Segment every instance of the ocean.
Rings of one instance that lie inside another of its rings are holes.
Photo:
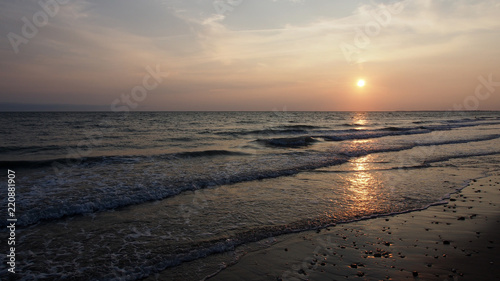
[[[282,235],[380,216],[419,210],[444,202],[449,195],[465,187],[468,182],[500,168],[500,112],[297,112],[276,111],[272,112],[22,112],[0,113],[0,165],[4,171],[0,187],[2,195],[1,212],[2,253],[8,253],[8,189],[7,170],[15,171],[15,240],[16,280],[49,280],[60,279],[83,280],[154,280],[159,272],[173,280],[202,280],[217,273],[246,253],[273,243]],[[8,258],[2,254],[0,277],[8,275]]]

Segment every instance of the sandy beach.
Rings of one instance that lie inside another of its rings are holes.
[[[486,177],[473,181],[459,193],[452,194],[446,204],[434,206],[424,210],[342,224],[319,230],[288,235],[277,238],[271,247],[246,254],[235,264],[228,267],[210,280],[342,280],[346,279],[363,280],[500,280],[500,271],[498,258],[500,225],[500,174],[496,172]]]

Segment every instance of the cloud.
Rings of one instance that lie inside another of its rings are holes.
[[[145,66],[158,64],[172,72],[168,84],[162,85],[151,96],[179,97],[179,95],[196,96],[243,91],[267,92],[279,96],[294,89],[307,89],[318,97],[338,94],[347,89],[350,77],[359,73],[361,68],[367,70],[384,66],[387,74],[399,64],[405,63],[404,69],[409,72],[432,66],[432,73],[445,72],[456,73],[459,64],[467,64],[469,69],[476,71],[494,67],[498,56],[499,32],[500,3],[491,0],[477,1],[374,1],[332,1],[320,0],[300,1],[282,0],[244,1],[229,12],[221,14],[215,9],[212,1],[152,0],[148,1],[118,0],[103,1],[85,0],[63,5],[59,13],[40,29],[38,34],[20,47],[20,55],[15,55],[6,36],[0,38],[1,101],[14,102],[40,97],[45,103],[88,103],[89,98],[98,103],[108,103],[121,93],[140,82]],[[41,9],[36,1],[0,1],[0,32],[7,34],[11,32],[21,33],[22,17],[28,18]],[[362,64],[349,64],[340,46],[343,42],[358,49]],[[389,22],[383,24],[374,15],[400,2],[406,4],[400,13],[391,14]],[[361,47],[355,44],[361,31],[370,40]],[[373,32],[373,23],[381,27],[378,32]],[[373,35],[365,30],[371,23]]]

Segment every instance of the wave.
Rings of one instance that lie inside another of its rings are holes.
[[[500,138],[500,134],[495,134],[491,135],[488,135],[471,138],[455,140],[433,141],[435,142],[429,141],[431,142],[419,142],[415,143],[415,146],[428,146],[439,145],[454,144],[467,143],[472,142],[485,141],[492,140]]]
[[[345,224],[372,219],[385,217],[425,210],[430,207],[445,204],[451,193],[444,195],[440,200],[418,206],[414,206],[409,209],[388,209],[383,212],[359,215],[352,215],[348,217],[338,218],[328,218],[316,217],[300,220],[286,224],[254,227],[246,230],[241,230],[225,236],[201,241],[179,247],[174,251],[162,251],[161,245],[156,252],[141,264],[141,270],[137,271],[137,264],[133,263],[126,263],[120,266],[120,271],[111,271],[102,278],[114,280],[121,280],[125,276],[135,279],[142,279],[169,268],[188,262],[200,259],[212,255],[231,251],[235,251],[237,247],[264,240],[273,237],[277,237],[282,235],[314,230],[318,230]],[[88,269],[86,268],[74,274],[73,278],[77,278],[84,275]],[[460,192],[466,185],[464,184],[452,193]],[[209,276],[213,276],[217,273],[215,273]]]
[[[310,130],[313,129],[320,129],[324,127],[309,125],[283,125],[285,126],[280,126],[281,128],[290,129]]]
[[[28,152],[39,152],[43,151],[58,150],[63,149],[66,147],[55,145],[47,145],[43,146],[4,146],[0,147],[0,153],[4,153],[21,152],[21,151]]]
[[[68,195],[67,186],[58,184],[58,179],[55,175],[46,179],[46,189],[41,196],[36,190],[31,194],[23,194],[25,211],[19,217],[19,225],[26,225],[33,224],[43,220],[49,220],[58,219],[63,217],[96,212],[167,198],[189,190],[195,190],[213,186],[288,176],[325,167],[343,164],[353,158],[375,153],[394,152],[408,150],[418,146],[433,146],[477,142],[498,139],[500,135],[489,135],[455,140],[430,141],[423,143],[410,143],[398,146],[384,147],[362,147],[354,149],[350,146],[332,151],[324,152],[297,152],[258,156],[254,157],[246,155],[233,160],[214,158],[209,167],[200,162],[200,168],[195,168],[196,174],[191,174],[186,177],[184,166],[179,166],[184,160],[184,165],[190,166],[193,162],[185,162],[187,159],[199,157],[215,157],[229,155],[243,155],[238,152],[212,150],[197,152],[189,152],[182,154],[175,154],[149,157],[106,157],[96,158],[103,166],[93,168],[87,164],[75,170],[70,170],[69,175],[62,177],[69,180],[66,185],[73,186],[77,182],[84,180],[82,173],[87,173],[90,178],[95,174],[115,166],[113,161],[123,164],[125,160],[129,163],[142,165],[151,165],[158,168],[149,171],[149,175],[145,177],[142,170],[125,178],[121,175],[119,170],[115,171],[118,184],[113,183],[96,187],[92,187],[91,192],[84,190],[75,189]],[[466,152],[451,155],[442,155],[435,158],[427,159],[422,163],[408,167],[397,167],[398,169],[425,168],[431,163],[441,162],[456,158],[464,158],[500,154],[496,151]],[[154,175],[164,170],[182,170],[182,174],[174,172],[167,177],[155,179]],[[219,168],[214,172],[213,168],[220,165],[226,165],[227,169]],[[51,202],[52,198],[67,198],[63,200]],[[302,137],[299,141],[307,141],[307,137]],[[284,142],[290,145],[290,139]],[[73,173],[79,177],[74,178]]]
[[[225,156],[240,156],[251,155],[246,153],[241,152],[224,150],[205,150],[203,151],[195,151],[183,152],[171,154],[165,156],[172,156],[182,158],[189,158],[204,157]]]
[[[414,129],[425,129],[424,127],[412,128],[400,127],[396,127],[390,126],[392,127],[387,127],[379,129],[379,130],[384,131],[408,131]]]
[[[345,123],[343,124],[342,125],[342,126],[349,127],[364,127],[367,125],[360,123]]]
[[[310,125],[299,124],[297,125],[285,125],[255,130],[246,130],[224,131],[216,132],[213,134],[220,135],[240,136],[253,135],[269,135],[292,134],[303,134],[307,133],[312,130],[317,130],[325,128],[325,127]]]
[[[302,147],[308,146],[317,141],[317,140],[312,137],[308,136],[301,136],[299,137],[286,138],[264,139],[258,139],[257,142],[262,143],[268,146],[279,147],[297,148]]]
[[[433,132],[432,130],[424,129],[420,129],[413,130],[409,129],[387,128],[382,129],[372,130],[357,130],[353,129],[345,131],[329,132],[327,131],[322,134],[315,134],[303,136],[286,138],[256,139],[256,141],[268,146],[287,147],[295,148],[308,146],[321,139],[328,141],[340,141],[362,139],[380,138],[382,137],[399,135],[422,134]]]
[[[150,160],[149,164],[158,167],[144,178],[145,171],[137,171],[138,174],[126,174],[127,179],[118,171],[113,172],[117,181],[106,185],[98,184],[94,186],[85,184],[87,178],[91,184],[94,173],[102,173],[107,167],[90,168],[86,166],[67,170],[61,169],[61,173],[69,172],[61,178],[56,175],[50,175],[43,186],[37,185],[23,195],[23,207],[25,211],[18,215],[18,225],[30,225],[43,220],[52,220],[70,216],[93,213],[151,201],[158,200],[173,196],[185,191],[202,189],[212,186],[233,184],[241,182],[259,180],[293,175],[305,170],[308,170],[345,163],[348,159],[344,157],[335,157],[323,155],[295,154],[288,154],[277,158],[267,157],[256,159],[249,159],[245,165],[238,160],[230,164],[224,159],[220,159],[219,163],[232,168],[228,171],[213,172],[213,168],[201,166],[205,171],[199,170],[197,174],[187,176],[181,167],[182,173],[174,172],[159,182],[155,177],[155,173],[161,173],[162,162],[155,160]],[[163,162],[170,164],[176,160],[181,161],[186,158],[167,158]],[[276,161],[281,161],[281,166],[270,169]],[[136,159],[138,164],[145,165],[145,160]],[[179,169],[177,162],[170,166],[174,169]],[[83,188],[76,188],[75,184],[80,184],[84,182]],[[73,191],[68,190],[68,186],[73,186]],[[7,222],[0,222],[1,227]],[[57,181],[63,180],[62,184]]]
[[[499,125],[499,122],[483,122],[479,123],[456,124],[452,125],[434,125],[410,127],[386,127],[378,129],[365,129],[334,130],[321,130],[309,135],[289,138],[260,139],[256,140],[266,145],[286,147],[302,147],[310,145],[319,139],[322,139],[326,141],[340,141],[362,139],[370,139],[391,136],[425,134],[435,131],[446,131],[458,128],[488,125]]]
[[[196,140],[195,138],[187,137],[171,137],[173,138],[161,139],[159,140],[162,141],[166,141],[183,142],[191,142]]]
[[[500,155],[500,151],[491,151],[489,152],[466,153],[462,153],[455,155],[449,155],[437,157],[425,161],[424,164],[427,165],[432,163],[443,162],[454,159],[463,158],[476,157],[485,156]]]
[[[467,118],[463,118],[465,119],[458,119],[444,120],[443,123],[452,123],[450,124],[459,123],[465,123],[470,122],[477,121],[477,119]]]
[[[57,168],[58,166],[65,165],[73,166],[76,165],[83,165],[112,164],[137,163],[146,160],[150,161],[156,159],[160,160],[182,158],[195,158],[206,157],[229,156],[244,156],[249,154],[237,151],[219,150],[205,150],[203,151],[191,151],[145,156],[134,155],[128,156],[105,156],[83,157],[76,157],[56,158],[44,160],[9,161],[0,161],[0,168],[8,168],[31,169],[47,167],[53,166]]]
[[[272,128],[268,128],[270,129],[256,130],[250,130],[228,131],[216,132],[213,134],[217,135],[232,136],[234,137],[252,135],[269,135],[290,134],[303,134],[308,132],[308,131],[304,129],[294,128],[278,128],[274,129]]]
[[[40,176],[28,192],[21,196],[25,210],[19,219],[19,225],[33,224],[43,220],[58,219],[62,217],[102,211],[167,198],[185,191],[220,185],[293,175],[305,171],[344,163],[351,158],[372,153],[407,150],[417,146],[424,146],[466,143],[477,141],[493,140],[500,137],[500,135],[489,135],[456,140],[431,140],[419,143],[410,143],[395,147],[378,147],[346,146],[345,151],[329,151],[317,152],[290,150],[280,154],[267,154],[256,157],[238,151],[218,150],[188,151],[147,156],[103,156],[74,159],[61,158],[36,161],[0,161],[0,166],[8,168],[34,168],[49,167],[60,162],[63,167],[66,163],[75,164],[76,168],[68,172],[68,176],[56,176],[50,169],[36,171],[48,175],[44,177]],[[459,127],[485,125],[498,125],[500,122],[467,121],[467,123],[448,125],[432,125],[427,128],[388,127],[374,130],[361,130],[327,131],[323,134],[313,134],[294,137],[259,139],[253,141],[272,147],[296,148],[307,147],[322,140],[335,141],[401,135],[430,133],[434,130],[448,130]],[[119,174],[122,168],[114,164],[123,164],[128,170]],[[167,172],[170,177],[154,178]],[[446,157],[442,157],[433,161],[446,161]],[[196,168],[190,167],[194,163],[200,163]],[[464,154],[453,157],[472,157]],[[37,195],[37,189],[41,190],[42,196]],[[234,159],[225,156],[242,156]],[[103,179],[108,180],[104,184],[98,181]],[[75,182],[81,185],[75,187]]]
[[[332,135],[331,134],[325,135],[317,135],[313,137],[324,139],[328,141],[342,141],[346,140],[367,139],[378,138],[390,136],[405,135],[422,134],[426,134],[432,132],[432,130],[417,128],[419,129],[399,129],[393,128],[395,129],[389,129],[367,130],[360,130]]]
[[[435,121],[414,121],[411,123],[416,124],[425,124],[432,123]]]

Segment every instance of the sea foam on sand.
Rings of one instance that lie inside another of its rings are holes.
[[[246,254],[235,264],[227,268],[209,280],[342,280],[346,279],[365,280],[500,280],[500,259],[498,259],[500,247],[500,172],[496,172],[491,175],[473,182],[459,193],[451,195],[448,204],[433,206],[425,210],[343,224],[316,231],[311,231],[287,235],[277,238],[277,242],[270,247]]]

